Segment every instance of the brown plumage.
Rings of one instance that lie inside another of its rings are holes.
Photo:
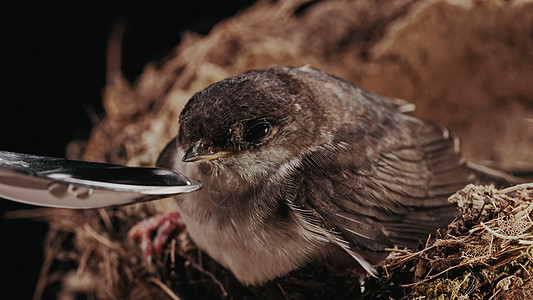
[[[447,225],[458,213],[455,207],[447,202],[447,197],[473,180],[475,176],[462,160],[457,143],[447,130],[432,123],[402,114],[396,106],[374,94],[324,72],[310,68],[277,67],[250,71],[214,84],[193,96],[182,112],[178,137],[168,145],[161,155],[159,165],[172,168],[190,177],[200,179],[205,187],[200,191],[176,197],[181,214],[193,241],[216,260],[232,271],[239,280],[247,284],[259,284],[288,272],[313,260],[324,259],[339,264],[354,261],[372,274],[374,265],[384,259],[388,246],[413,247],[436,229]]]

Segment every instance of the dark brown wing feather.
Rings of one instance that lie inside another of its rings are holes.
[[[321,216],[323,222],[331,232],[337,232],[355,250],[360,250],[368,261],[372,262],[371,252],[379,252],[394,245],[402,247],[415,247],[420,240],[425,240],[430,233],[447,225],[458,215],[458,210],[446,200],[453,193],[475,179],[474,174],[465,166],[454,139],[446,130],[432,123],[413,118],[394,111],[394,106],[385,104],[384,100],[364,90],[357,95],[363,95],[375,108],[366,107],[363,115],[345,115],[335,146],[320,148],[307,155],[303,162],[301,169],[303,176],[301,204]]]

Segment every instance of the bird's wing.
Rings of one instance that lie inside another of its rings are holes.
[[[355,252],[363,253],[364,258],[371,262],[374,254],[394,245],[409,247],[415,247],[420,239],[424,240],[435,229],[446,226],[458,213],[457,209],[447,201],[447,197],[474,179],[471,171],[465,167],[453,137],[444,129],[434,124],[406,116],[401,115],[396,123],[385,130],[379,129],[372,133],[367,132],[361,138],[349,130],[340,136],[337,147],[333,150],[324,148],[313,151],[306,156],[302,168],[306,183],[303,193],[307,195],[305,204],[322,217],[322,222],[333,232],[339,233]]]
[[[379,144],[380,149],[372,164],[373,168],[372,172],[365,178],[369,187],[364,196],[379,200],[384,204],[384,208],[394,213],[396,217],[379,219],[384,231],[394,245],[413,247],[418,243],[419,239],[424,239],[437,228],[446,227],[458,214],[458,209],[447,201],[448,197],[475,179],[474,174],[466,166],[458,149],[458,143],[447,130],[434,124],[416,119],[405,117],[404,126],[412,135],[400,138],[393,143],[387,142]]]

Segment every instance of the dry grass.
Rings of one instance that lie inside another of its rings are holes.
[[[523,288],[529,285],[533,278],[533,183],[517,185],[509,188],[498,190],[491,186],[483,186],[469,185],[449,198],[451,202],[457,203],[462,213],[461,218],[451,223],[446,233],[442,233],[419,251],[406,251],[390,250],[394,253],[383,266],[388,274],[408,270],[414,274],[414,281],[401,286],[412,288],[413,296],[444,296],[448,299],[460,299],[464,298],[485,299],[492,295],[509,296],[514,293],[512,298],[517,297],[522,289],[526,300],[528,290]],[[502,280],[509,280],[515,277],[514,285],[508,284],[502,286]]]

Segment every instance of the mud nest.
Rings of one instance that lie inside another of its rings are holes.
[[[280,65],[307,65],[327,71],[384,96],[408,100],[416,105],[415,116],[433,120],[448,127],[460,137],[464,154],[467,159],[496,165],[518,173],[533,169],[533,60],[533,1],[426,1],[404,0],[317,1],[289,0],[285,1],[261,1],[232,18],[219,23],[206,37],[187,32],[173,53],[164,61],[148,63],[140,77],[134,83],[126,82],[120,71],[120,45],[122,29],[119,25],[110,38],[108,57],[108,79],[103,98],[105,114],[95,126],[88,141],[74,141],[68,148],[67,157],[71,158],[139,166],[153,165],[160,151],[177,132],[179,112],[193,93],[214,82],[249,69]],[[57,210],[35,210],[24,214],[47,221],[51,228],[45,243],[45,260],[36,291],[37,298],[44,292],[68,299],[80,295],[94,299],[223,298],[253,299],[257,298],[296,299],[361,297],[366,298],[482,298],[486,296],[531,298],[532,282],[532,184],[501,190],[488,186],[468,186],[451,197],[463,211],[463,216],[429,239],[416,250],[390,249],[391,255],[381,268],[378,278],[366,278],[364,285],[350,273],[339,273],[321,265],[312,264],[261,287],[246,287],[194,246],[184,231],[169,240],[163,256],[149,265],[144,262],[136,245],[127,239],[127,232],[137,222],[161,211],[176,210],[174,202],[165,200],[119,208],[81,211]]]

